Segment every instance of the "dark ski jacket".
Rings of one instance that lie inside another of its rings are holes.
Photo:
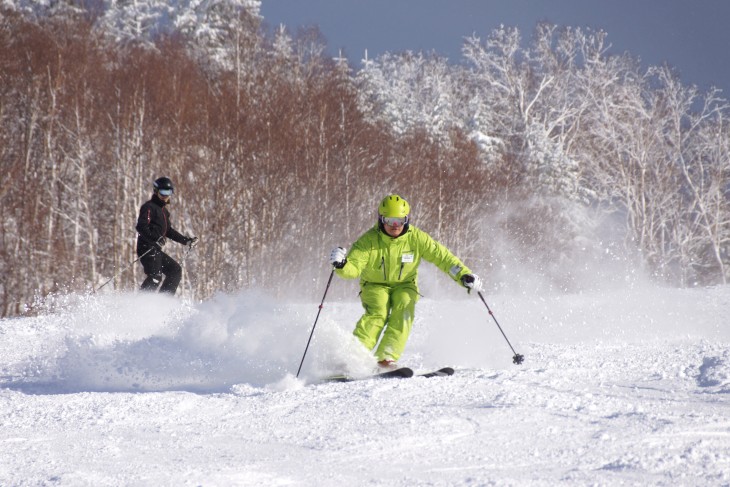
[[[152,247],[162,248],[167,238],[182,244],[186,244],[190,242],[190,238],[183,235],[173,228],[171,224],[169,211],[165,208],[166,203],[160,200],[155,193],[151,199],[142,205],[136,227],[138,233],[137,248],[138,255],[142,255]]]

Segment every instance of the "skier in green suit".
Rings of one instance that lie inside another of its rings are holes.
[[[457,282],[469,289],[482,290],[481,280],[444,246],[409,222],[410,205],[398,195],[392,194],[384,198],[378,208],[379,222],[355,241],[348,254],[343,247],[334,248],[330,255],[330,262],[339,276],[346,279],[360,278],[360,296],[365,312],[357,323],[353,333],[368,350],[373,350],[380,339],[375,355],[381,367],[394,368],[406,345],[413,324],[415,307],[419,295],[417,281],[418,267],[422,259],[434,264]]]

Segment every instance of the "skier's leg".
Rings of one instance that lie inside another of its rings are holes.
[[[360,297],[365,312],[357,323],[353,333],[369,351],[374,348],[385,325],[388,314],[389,294],[389,287],[372,284],[368,284],[361,287],[361,292]]]
[[[153,250],[142,257],[141,262],[143,266],[145,274],[147,275],[141,286],[141,290],[148,291],[156,291],[162,281],[163,275],[161,269],[162,264],[160,252],[155,250]]]
[[[141,285],[140,289],[144,291],[156,291],[158,288],[163,278],[162,274],[158,274],[156,275],[148,275]]]
[[[165,279],[160,289],[161,293],[165,292],[174,295],[182,277],[182,268],[177,262],[164,252],[160,252],[161,254],[162,265],[161,267],[162,271],[165,275]]]
[[[407,286],[393,288],[391,295],[391,308],[387,326],[385,330],[381,341],[376,352],[376,356],[379,361],[384,360],[390,360],[397,361],[405,348],[409,336],[411,331],[414,318],[415,306],[419,296],[417,290],[413,287]]]

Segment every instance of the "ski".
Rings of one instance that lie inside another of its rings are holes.
[[[355,377],[344,375],[340,375],[330,376],[323,379],[324,382],[350,382],[362,380],[377,379],[400,378],[422,377],[426,378],[439,377],[446,377],[454,374],[454,369],[450,367],[446,367],[426,373],[415,374],[413,370],[407,367],[402,367],[397,369],[387,371],[363,377]]]
[[[418,377],[423,377],[427,378],[436,377],[443,377],[450,376],[454,374],[454,369],[450,367],[446,367],[430,372],[417,374]]]
[[[404,378],[411,378],[414,374],[413,370],[407,367],[399,368],[379,373],[363,377],[353,377],[345,375],[341,375],[331,376],[324,379],[324,382],[349,382],[362,380],[375,379]]]

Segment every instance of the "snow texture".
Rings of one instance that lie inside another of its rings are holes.
[[[730,288],[689,290],[648,288],[566,295],[493,295],[486,298],[512,344],[527,358],[521,367],[511,364],[512,352],[477,297],[446,301],[423,298],[419,303],[413,334],[401,363],[423,371],[450,365],[457,369],[454,377],[358,381],[351,383],[318,383],[317,378],[340,370],[364,375],[374,366],[372,357],[353,340],[350,329],[360,313],[359,302],[325,302],[299,380],[295,376],[318,305],[277,302],[258,292],[226,295],[195,305],[156,295],[108,293],[104,295],[59,297],[37,316],[0,320],[0,485],[402,485],[730,485]]]

